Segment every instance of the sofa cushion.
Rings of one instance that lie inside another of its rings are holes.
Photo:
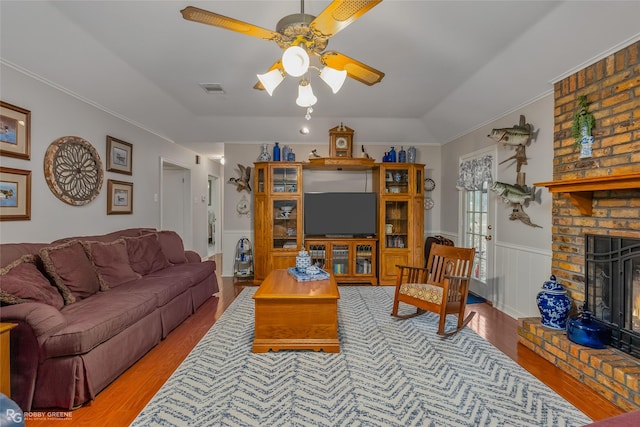
[[[64,307],[61,311],[67,322],[66,326],[49,337],[44,344],[43,349],[46,358],[65,356],[85,353],[116,335],[157,309],[154,296],[145,292],[143,287],[137,290],[134,286],[126,289],[127,284],[106,292],[100,292],[91,297]]]
[[[62,308],[65,305],[63,299],[57,288],[52,285],[47,278],[43,276],[36,265],[36,255],[23,255],[22,257],[5,267],[0,269],[0,303],[5,304],[18,304],[28,302],[38,302],[53,306],[58,309]]]
[[[183,242],[180,236],[177,232],[168,230],[156,231],[158,232],[150,231],[143,231],[142,234],[156,234],[162,250],[170,263],[175,264],[182,264],[187,262]]]
[[[215,273],[215,262],[211,261],[204,261],[199,263],[192,263],[175,265],[149,275],[150,278],[161,277],[185,277],[189,279],[191,285],[194,285],[200,282],[213,273]]]
[[[52,280],[54,284],[60,291],[66,304],[70,304],[97,293],[100,289],[100,284],[96,273],[91,262],[88,257],[81,242],[75,240],[56,246],[51,246],[40,249],[40,254],[45,270]]]
[[[162,250],[157,235],[155,234],[146,234],[142,236],[133,238],[127,237],[124,238],[126,243],[130,264],[134,271],[144,276],[150,273],[160,270],[169,266],[170,264]]]
[[[138,279],[142,276],[135,272],[130,265],[127,249],[124,239],[120,239],[110,242],[100,242],[96,241],[90,242],[83,242],[84,245],[97,273],[100,284],[101,290],[105,290],[116,287],[129,281]]]

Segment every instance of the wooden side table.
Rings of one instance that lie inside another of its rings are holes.
[[[10,331],[18,324],[6,323],[0,323],[0,392],[11,398],[10,371]]]

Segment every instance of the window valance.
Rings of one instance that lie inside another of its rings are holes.
[[[493,183],[492,178],[492,169],[493,155],[485,155],[485,156],[461,162],[459,168],[459,174],[456,186],[459,190],[481,190],[485,181],[489,187]]]

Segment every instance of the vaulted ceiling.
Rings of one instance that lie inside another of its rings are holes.
[[[5,1],[0,1],[0,57],[3,63],[45,81],[174,142],[206,155],[220,154],[222,143],[263,142],[280,141],[286,143],[327,141],[327,130],[342,122],[356,130],[356,142],[364,143],[444,144],[550,92],[555,80],[640,38],[640,1],[383,1],[330,40],[328,49],[338,51],[386,73],[382,82],[371,87],[348,78],[340,92],[334,95],[317,77],[310,79],[318,99],[310,121],[304,120],[305,110],[295,104],[298,79],[287,77],[270,98],[266,92],[253,89],[257,73],[264,73],[283,53],[276,43],[183,19],[179,10],[191,5],[272,30],[283,16],[301,12],[298,1]],[[329,5],[330,1],[305,1],[305,13],[317,15]],[[198,84],[219,83],[225,94],[207,94]],[[312,132],[304,137],[298,131],[305,124]]]

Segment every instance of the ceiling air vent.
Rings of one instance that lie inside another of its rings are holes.
[[[198,85],[204,89],[206,93],[211,94],[224,94],[225,92],[220,83],[201,83]]]

